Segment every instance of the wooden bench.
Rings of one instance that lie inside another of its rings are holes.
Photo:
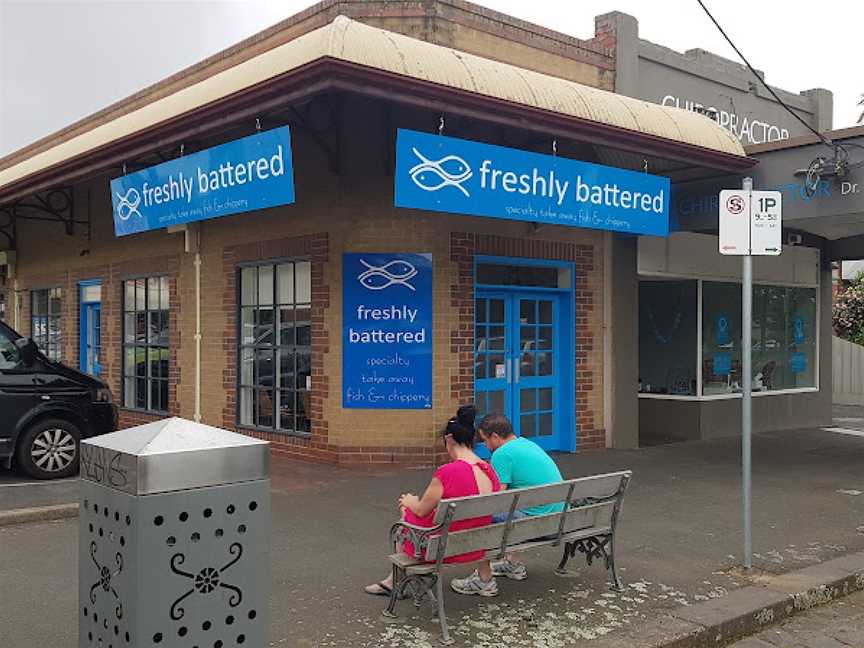
[[[629,470],[558,482],[551,485],[502,491],[498,493],[443,500],[438,507],[433,528],[422,528],[400,521],[392,526],[389,538],[395,552],[389,558],[392,564],[394,586],[384,616],[393,617],[397,600],[411,596],[418,607],[427,599],[436,599],[443,644],[451,644],[444,606],[444,590],[440,570],[447,557],[483,550],[489,560],[501,560],[505,554],[563,545],[563,555],[556,571],[564,574],[566,563],[578,551],[584,553],[589,566],[596,559],[603,559],[612,579],[613,588],[621,592],[623,588],[615,567],[615,532],[624,494],[632,475]],[[454,521],[506,513],[506,521],[473,529],[450,532],[448,527]],[[544,515],[515,518],[514,513],[521,509],[562,502],[566,503],[562,511]],[[403,553],[402,548],[404,541],[411,541],[420,555],[425,550],[429,563]]]

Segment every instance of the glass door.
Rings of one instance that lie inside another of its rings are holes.
[[[94,376],[99,376],[101,372],[101,282],[97,281],[81,282],[80,289],[80,357],[79,362],[81,370]]]
[[[560,322],[561,296],[553,293],[542,294],[520,291],[478,291],[475,306],[475,397],[479,418],[487,414],[500,413],[509,417],[517,435],[530,438],[548,450],[568,449],[563,441],[560,396],[563,381],[560,361],[561,337]]]
[[[556,327],[559,296],[527,297],[514,296],[514,303],[518,304],[518,322],[514,322],[514,328],[518,326],[518,350],[514,354],[515,375],[513,382],[515,393],[513,416],[514,427],[519,435],[531,438],[546,449],[558,449],[556,410],[560,373],[556,369],[558,354],[558,345]]]

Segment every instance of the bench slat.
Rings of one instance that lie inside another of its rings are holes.
[[[500,547],[506,522],[471,529],[448,533],[444,558],[480,550],[494,550]],[[508,545],[515,545],[548,535],[557,535],[560,524],[561,514],[554,513],[540,516],[535,516],[514,520],[508,539]],[[568,533],[583,529],[600,526],[608,526],[614,502],[607,502],[569,511],[563,532]],[[426,555],[433,560],[437,554],[441,537],[435,537],[430,540]]]
[[[518,509],[522,509],[565,501],[571,484],[574,485],[573,501],[589,498],[603,498],[613,496],[619,489],[622,479],[630,475],[629,471],[618,472],[563,481],[555,484],[520,489],[508,490],[494,493],[443,500],[438,507],[435,520],[438,525],[444,520],[448,504],[453,504],[455,508],[452,521],[472,518],[509,512],[514,495],[519,495]]]

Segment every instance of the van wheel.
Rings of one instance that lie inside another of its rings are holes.
[[[72,476],[78,470],[78,461],[79,443],[81,436],[79,429],[68,421],[60,419],[47,419],[33,425],[25,431],[19,440],[17,451],[17,462],[29,476],[38,479],[52,479]]]

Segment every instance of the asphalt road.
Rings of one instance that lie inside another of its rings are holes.
[[[608,450],[556,457],[565,476],[572,477],[628,468],[635,472],[620,524],[619,563],[629,590],[621,595],[609,593],[603,567],[576,562],[568,579],[553,575],[558,553],[548,549],[528,556],[529,580],[519,583],[502,581],[500,597],[481,601],[473,597],[447,596],[448,615],[459,645],[511,647],[559,645],[578,646],[671,607],[722,596],[747,581],[734,568],[740,561],[740,446],[735,438],[622,451]],[[429,479],[430,469],[359,473],[333,467],[275,461],[272,473],[273,540],[272,559],[271,645],[309,648],[313,646],[414,648],[437,645],[437,629],[425,607],[418,612],[407,602],[396,609],[404,617],[395,625],[384,625],[379,617],[385,601],[364,594],[361,587],[386,575],[387,534],[399,492],[420,491]],[[864,547],[864,437],[818,431],[791,431],[754,436],[754,527],[755,566],[780,573]],[[0,528],[0,635],[5,645],[21,648],[70,648],[77,643],[77,520]],[[466,570],[453,568],[447,579]],[[74,483],[56,485],[71,491]]]

